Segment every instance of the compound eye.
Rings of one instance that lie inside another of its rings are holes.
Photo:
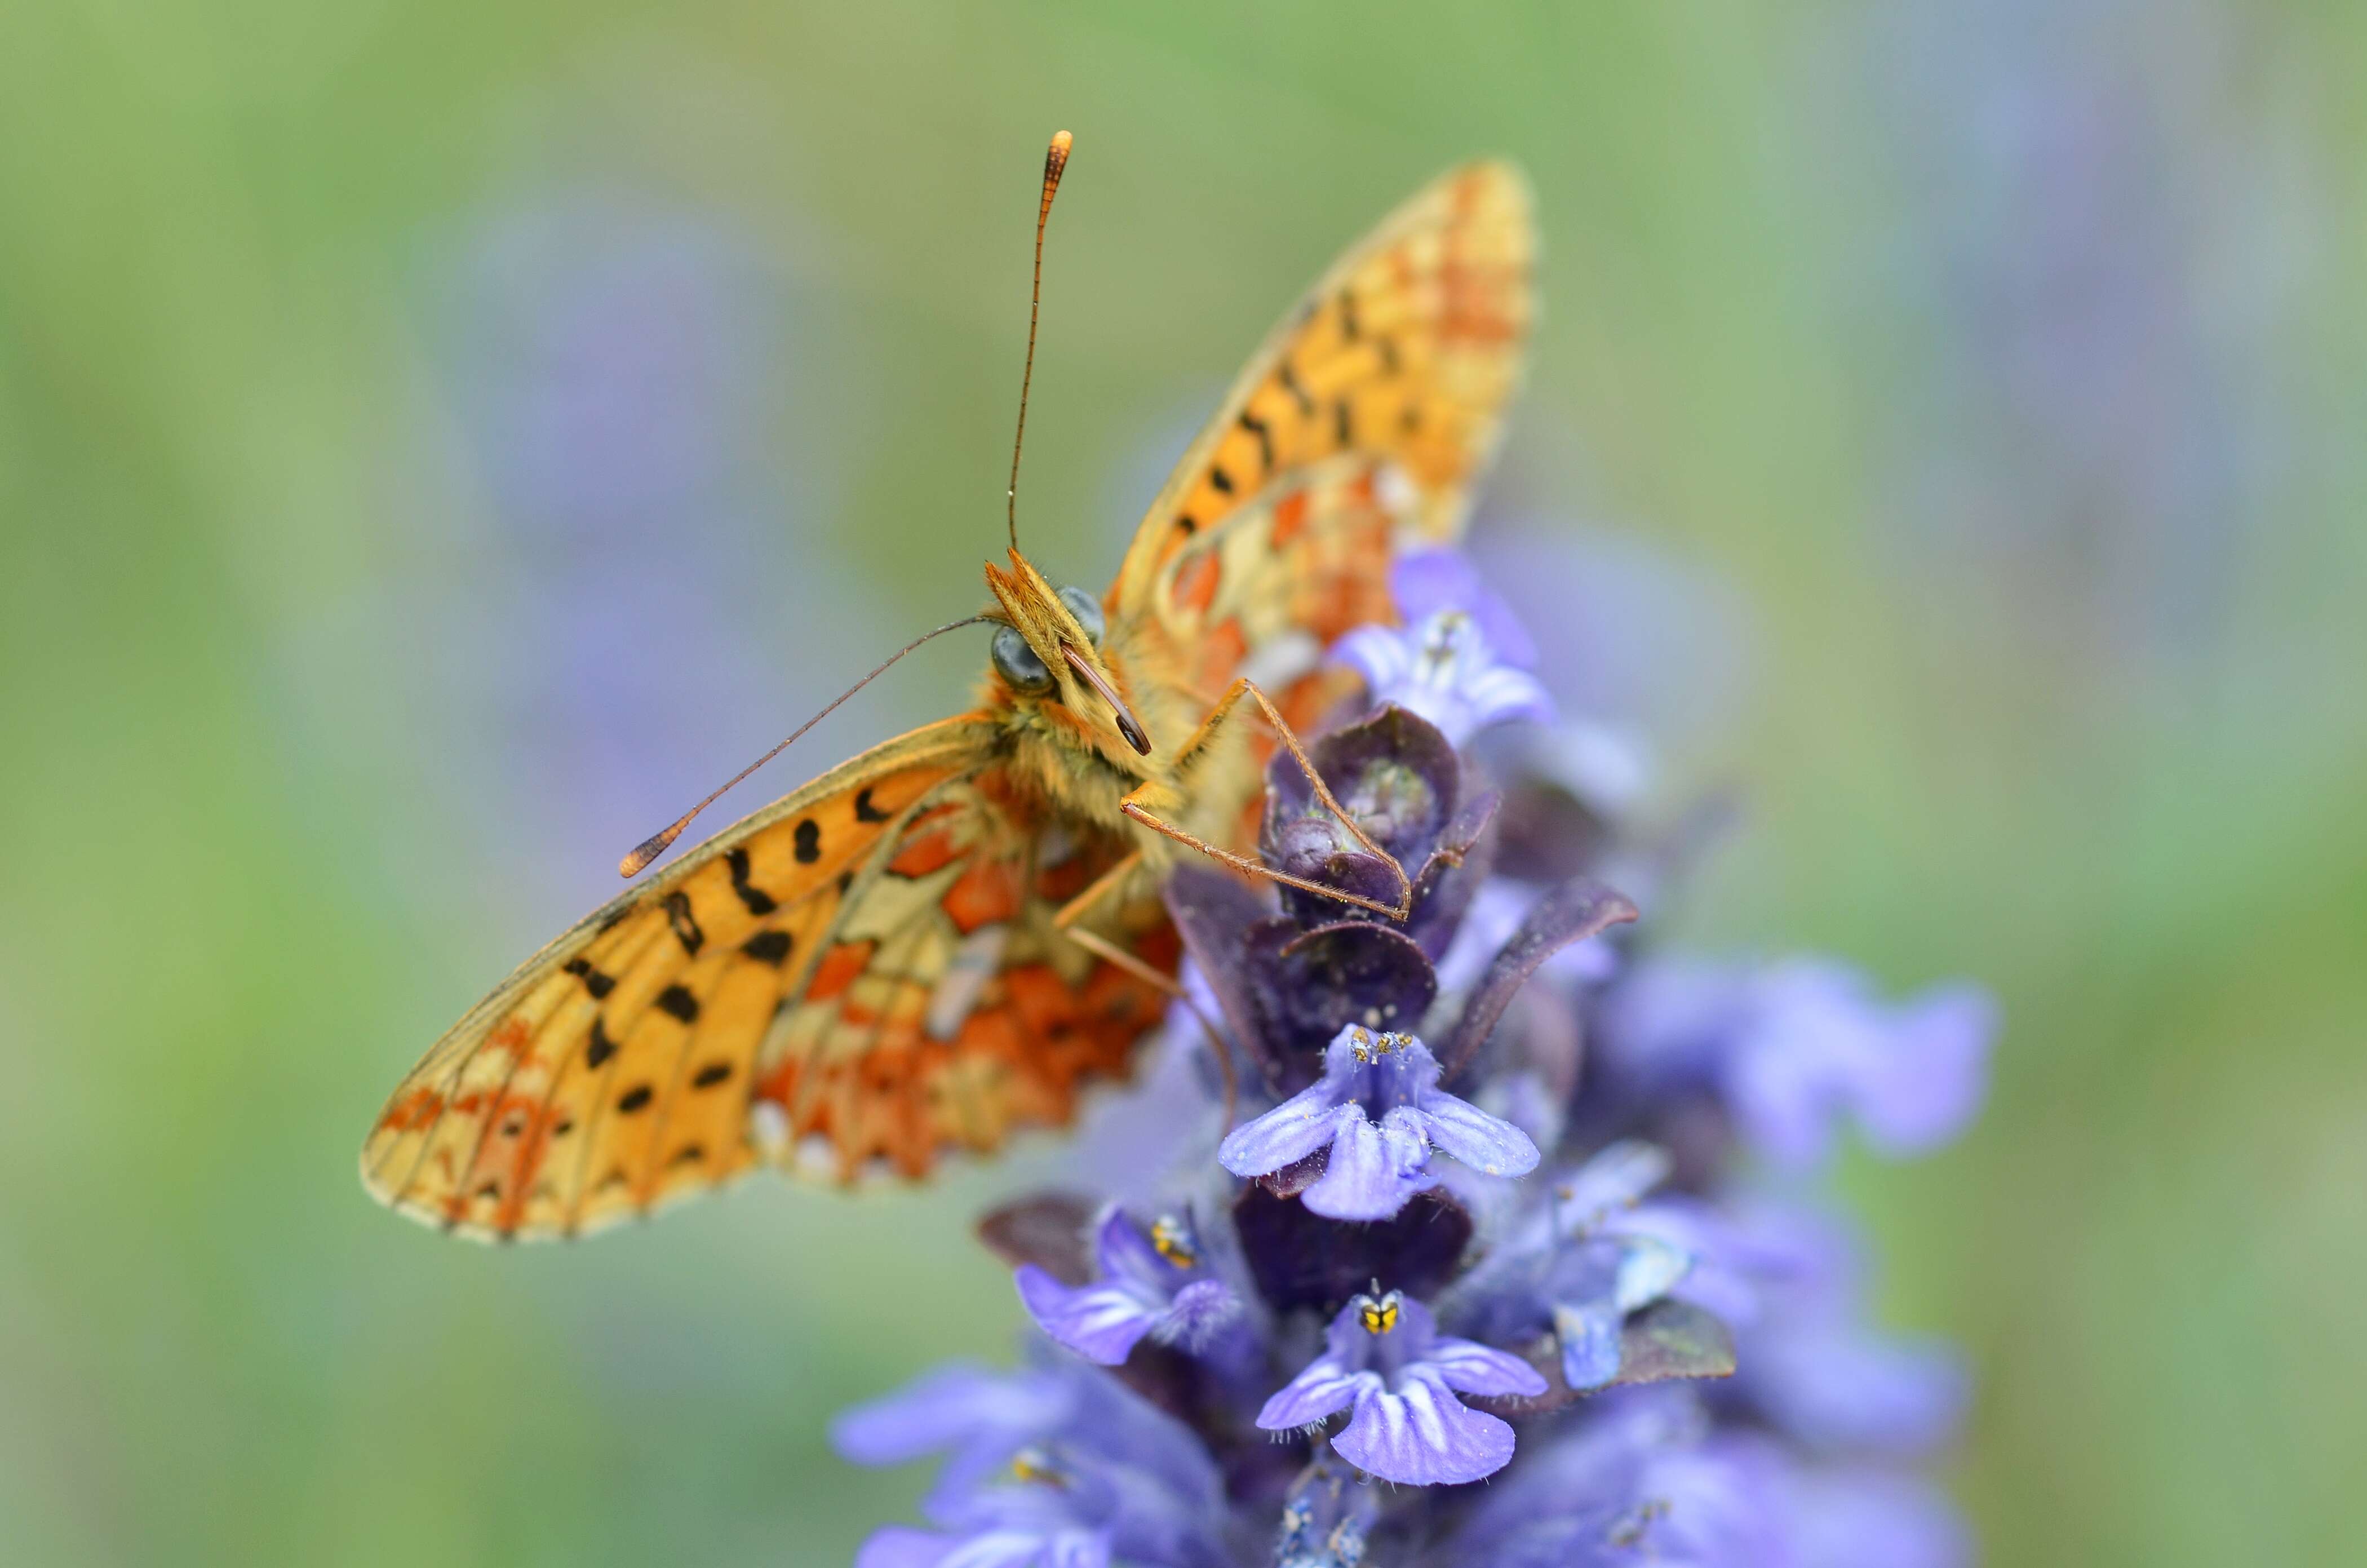
[[[1098,648],[1105,630],[1104,615],[1101,603],[1083,588],[1069,586],[1058,589],[1059,597],[1084,630],[1090,641]]]
[[[1028,691],[1048,690],[1053,684],[1053,676],[1025,638],[1014,627],[1003,626],[996,631],[991,645],[991,658],[995,668],[1013,687]]]

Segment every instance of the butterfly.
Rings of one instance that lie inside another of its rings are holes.
[[[367,1135],[360,1164],[368,1192],[404,1214],[475,1239],[573,1237],[771,1165],[844,1183],[880,1167],[919,1179],[947,1152],[991,1153],[1022,1127],[1065,1125],[1084,1085],[1125,1076],[1136,1041],[1164,1017],[1181,948],[1158,893],[1164,869],[1199,850],[1246,869],[1270,750],[1245,702],[1283,735],[1340,697],[1322,651],[1354,625],[1396,620],[1387,575],[1399,552],[1455,539],[1522,372],[1535,245],[1526,182],[1508,165],[1486,161],[1454,169],[1411,198],[1332,267],[1260,347],[1150,507],[1104,597],[1053,584],[1016,549],[984,568],[996,625],[976,707],[873,747],[711,837],[556,937],[465,1015],[397,1085]],[[1047,165],[1042,231],[1068,141]]]

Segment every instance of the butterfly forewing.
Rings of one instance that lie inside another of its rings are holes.
[[[757,1055],[782,998],[800,994],[821,965],[847,892],[865,864],[935,788],[979,767],[983,752],[976,717],[950,720],[879,746],[719,835],[583,922],[528,961],[429,1051],[390,1098],[363,1150],[364,1181],[379,1199],[418,1217],[475,1234],[566,1234],[640,1211],[678,1192],[714,1184],[752,1163],[746,1131]]]
[[[1141,524],[1110,597],[1111,616],[1147,663],[1170,666],[1195,693],[1213,699],[1241,674],[1269,689],[1294,725],[1310,725],[1330,712],[1354,678],[1320,666],[1324,649],[1355,625],[1396,620],[1388,571],[1404,549],[1457,538],[1469,510],[1471,486],[1499,444],[1505,405],[1518,388],[1532,304],[1535,241],[1526,181],[1508,165],[1482,162],[1451,172],[1414,197],[1338,263],[1269,336],[1178,466]],[[1254,824],[1256,772],[1213,770],[1196,782],[1205,820]]]
[[[1385,504],[1393,528],[1413,539],[1444,542],[1458,534],[1468,510],[1470,483],[1498,446],[1504,406],[1518,387],[1531,313],[1535,239],[1526,181],[1509,165],[1481,162],[1449,173],[1410,199],[1331,268],[1261,347],[1154,502],[1130,548],[1111,597],[1116,615],[1153,613],[1157,585],[1213,533],[1246,511],[1272,530],[1285,517],[1279,501],[1312,470],[1329,466],[1350,485],[1365,477]],[[1302,532],[1322,519],[1301,515],[1285,525]],[[1283,567],[1289,552],[1269,551]]]
[[[1124,855],[1122,840],[1048,830],[1001,768],[987,768],[945,786],[859,883],[812,983],[776,1019],[763,1054],[756,1111],[761,1137],[779,1157],[844,1178],[876,1159],[910,1176],[926,1173],[943,1148],[991,1151],[1018,1125],[1065,1123],[1082,1080],[1123,1074],[1134,1040],[1160,1017],[1165,998],[1152,986],[1098,959],[1055,931],[1051,920],[1070,896]],[[1171,972],[1176,955],[1155,900],[1116,905],[1096,926]]]

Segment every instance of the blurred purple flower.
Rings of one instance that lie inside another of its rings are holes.
[[[1976,1113],[1986,1092],[1988,1056],[1996,1027],[1996,1008],[1985,993],[1966,985],[1934,986],[1903,1006],[1882,1005],[1859,972],[1830,961],[1803,959],[1751,971],[1685,961],[1657,960],[1635,967],[1605,998],[1602,1046],[1607,1055],[1648,1078],[1700,1074],[1712,1079],[1748,1140],[1775,1162],[1794,1168],[1815,1164],[1829,1153],[1835,1123],[1844,1113],[1855,1120],[1874,1151],[1890,1158],[1920,1154],[1951,1141]]]
[[[1827,1217],[1787,1204],[1761,1203],[1715,1208],[1692,1199],[1662,1198],[1645,1202],[1617,1221],[1626,1233],[1658,1237],[1693,1258],[1696,1267],[1671,1289],[1734,1326],[1738,1349],[1734,1392],[1776,1427],[1816,1451],[1922,1455],[1949,1441],[1961,1425],[1969,1396],[1969,1378],[1959,1352],[1941,1341],[1885,1334],[1863,1321],[1858,1246],[1847,1229]]]
[[[832,1428],[841,1454],[859,1463],[891,1463],[946,1449],[955,1453],[923,1507],[937,1530],[889,1527],[873,1534],[858,1557],[859,1568],[1082,1568],[1116,1558],[1177,1568],[1217,1568],[1222,1562],[1222,1479],[1188,1428],[1078,1362],[1004,1378],[958,1369],[927,1377],[903,1392],[850,1411]]]
[[[1451,547],[1411,550],[1398,558],[1390,571],[1390,594],[1404,624],[1414,627],[1443,612],[1462,611],[1474,620],[1496,658],[1522,670],[1535,670],[1539,663],[1536,643],[1507,599],[1484,582],[1469,557]]]
[[[1330,658],[1355,669],[1365,681],[1373,707],[1393,702],[1435,725],[1454,745],[1460,746],[1480,729],[1516,720],[1544,722],[1554,716],[1552,699],[1526,667],[1535,662],[1535,646],[1501,598],[1483,588],[1467,561],[1450,550],[1418,551],[1402,559],[1392,571],[1392,590],[1404,627],[1365,626],[1349,631],[1331,649]]]

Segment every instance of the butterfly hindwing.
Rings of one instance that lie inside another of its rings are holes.
[[[754,1121],[768,1155],[793,1167],[844,1179],[877,1160],[911,1177],[926,1174],[943,1148],[991,1152],[1017,1126],[1065,1124],[1081,1082],[1124,1075],[1135,1040],[1161,1017],[1166,998],[1155,987],[1090,953],[1052,928],[1059,908],[1124,855],[1126,845],[1112,836],[1082,842],[1068,827],[1044,824],[999,767],[946,784],[866,872],[834,927],[812,981],[773,1024],[760,1063]],[[1173,971],[1179,952],[1155,897],[1110,909],[1095,927],[1162,971]]]

